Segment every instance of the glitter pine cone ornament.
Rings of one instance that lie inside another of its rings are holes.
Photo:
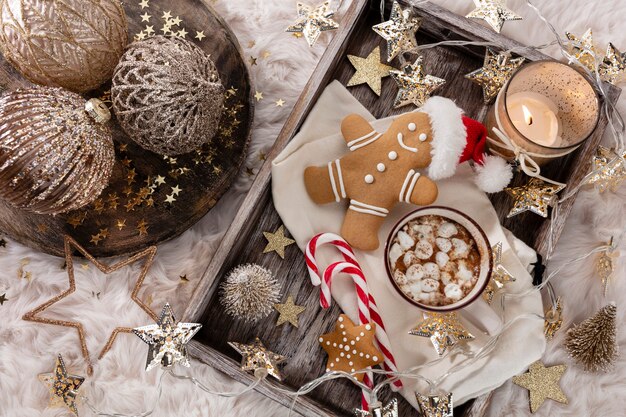
[[[256,264],[247,264],[236,267],[229,273],[221,287],[221,303],[230,316],[250,322],[256,322],[261,319],[267,317],[273,309],[274,304],[278,303],[280,295],[280,286],[276,281],[271,271]]]
[[[223,108],[224,90],[217,70],[213,62],[205,52],[193,43],[184,39],[160,36],[157,36],[131,44],[116,68],[113,78],[112,93],[113,108],[120,124],[124,130],[133,140],[146,149],[164,155],[170,156],[187,153],[196,150],[213,138],[217,130]]]
[[[128,38],[128,26],[124,9],[119,0],[0,0],[0,48],[5,58],[28,79],[35,83],[48,86],[61,87],[80,93],[95,89],[111,78],[114,69],[125,49]]]
[[[43,87],[15,90],[0,99],[0,197],[17,207],[41,214],[58,214],[77,209],[93,202],[108,184],[115,161],[115,155],[111,132],[107,122],[111,116],[106,106],[96,98],[86,101],[79,95],[59,88]]]

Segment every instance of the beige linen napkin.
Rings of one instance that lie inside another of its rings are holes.
[[[336,80],[328,86],[310,113],[300,131],[273,162],[272,181],[274,204],[286,227],[302,249],[314,235],[324,232],[339,233],[347,205],[336,203],[320,206],[312,202],[305,189],[303,174],[306,167],[312,165],[320,166],[348,152],[344,141],[339,133],[341,120],[350,113],[358,113],[367,119],[380,132],[384,132],[391,122],[391,118],[377,120]],[[403,204],[392,210],[380,232],[381,249],[370,252],[355,251],[368,281],[370,291],[375,298],[386,327],[399,370],[404,370],[436,359],[437,355],[429,339],[407,334],[422,319],[422,311],[406,301],[396,291],[388,280],[384,265],[383,247],[390,230],[397,221],[416,207]],[[444,379],[440,388],[453,393],[455,406],[494,389],[513,376],[522,372],[533,362],[541,358],[545,345],[542,319],[528,318],[517,321],[503,333],[492,353]],[[534,251],[503,229],[489,200],[471,181],[471,167],[462,164],[453,178],[439,182],[439,196],[435,204],[456,208],[472,217],[484,230],[492,244],[503,242],[503,264],[516,278],[516,282],[505,285],[505,291],[513,293],[522,292],[532,286],[532,280],[527,268],[536,258]],[[343,310],[356,321],[357,317],[356,294],[348,277],[333,282],[332,294]],[[535,293],[525,297],[507,301],[504,322],[527,313],[543,314],[540,294]],[[454,365],[467,362],[467,357],[461,353],[421,370],[423,376],[434,379],[448,372]],[[404,387],[400,393],[416,407],[415,391],[426,393],[424,384],[414,379],[403,379]],[[477,338],[468,343],[469,350],[476,353],[490,338],[463,320],[464,324]],[[339,254],[329,249],[319,252],[320,267],[339,260]],[[318,354],[325,355],[321,347]],[[497,298],[493,304],[500,305]]]

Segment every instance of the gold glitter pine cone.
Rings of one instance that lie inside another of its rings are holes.
[[[119,0],[0,0],[0,48],[5,58],[19,71],[32,82],[47,86],[62,87],[81,93],[95,89],[111,78],[114,69],[125,49],[128,41],[128,26],[124,9]]]
[[[203,50],[190,41],[176,37],[156,36],[131,44],[116,68],[111,91],[114,111],[122,128],[137,143],[144,148],[159,154],[170,156],[192,152],[211,140],[217,131],[223,107],[224,91],[218,72],[212,60]]]
[[[111,117],[105,105],[97,99],[87,101],[79,95],[60,88],[36,87],[27,89],[19,89],[0,98],[0,197],[17,207],[41,214],[59,214],[80,208],[95,200],[108,184],[115,161],[115,154],[111,131],[106,122]]]

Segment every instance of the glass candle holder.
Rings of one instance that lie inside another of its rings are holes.
[[[511,159],[515,157],[514,152],[504,147],[501,139],[494,134],[493,128],[497,128],[509,138],[512,143],[522,149],[538,164],[569,154],[579,147],[594,132],[600,118],[600,99],[591,82],[583,75],[570,66],[557,61],[545,60],[527,64],[519,69],[500,92],[487,117],[487,124],[490,138],[495,141],[490,143],[490,148],[503,156]]]

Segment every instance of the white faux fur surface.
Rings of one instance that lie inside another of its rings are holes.
[[[0,294],[6,293],[8,299],[0,309],[0,417],[68,416],[66,409],[46,409],[48,394],[36,375],[51,370],[57,353],[62,353],[70,373],[84,374],[84,366],[75,329],[25,322],[21,318],[24,313],[67,288],[67,275],[60,267],[63,260],[37,253],[10,240],[6,249],[0,249]],[[332,35],[326,32],[311,50],[303,39],[297,39],[283,31],[295,19],[295,0],[217,0],[214,6],[237,35],[246,55],[258,57],[258,65],[251,67],[256,89],[263,92],[264,99],[257,103],[252,144],[246,165],[252,168],[260,167],[259,152],[269,149]],[[155,262],[140,294],[143,300],[153,298],[152,308],[158,311],[167,300],[181,314],[209,258],[214,252],[252,180],[244,171],[238,181],[211,213],[179,238],[160,246]],[[151,323],[147,315],[129,300],[129,293],[140,268],[136,264],[110,276],[104,276],[93,267],[76,270],[77,292],[49,310],[48,316],[78,320],[86,327],[88,347],[94,359],[113,328],[120,325],[132,327]],[[101,411],[140,415],[154,405],[159,371],[144,373],[146,346],[134,336],[122,334],[106,357],[95,363],[95,374],[85,383],[83,392]],[[564,334],[562,330],[549,345],[543,361],[548,365],[563,363],[569,365],[561,384],[570,401],[568,406],[547,400],[536,416],[623,416],[626,397],[626,357],[619,358],[615,371],[605,374],[587,374],[566,357],[561,344]],[[626,189],[625,185],[616,192],[599,195],[595,190],[585,190],[579,195],[553,259],[551,270],[623,231],[626,212]],[[626,263],[621,258],[607,300],[604,296],[591,259],[578,264],[570,264],[554,281],[556,292],[564,298],[565,328],[587,317],[610,300],[618,303],[618,340],[623,347],[626,340],[623,323],[626,297]],[[188,382],[165,378],[162,397],[153,416],[173,416],[287,416],[285,409],[255,392],[231,400],[204,394]],[[534,0],[560,33],[568,31],[581,35],[589,26],[602,49],[609,40],[626,50],[626,34],[623,30],[626,2],[619,0],[590,1],[586,0]],[[508,0],[509,7],[524,17],[524,22],[506,22],[503,33],[527,44],[540,44],[552,39],[546,27],[521,0]],[[529,416],[527,391],[509,383],[498,389],[488,416]],[[194,376],[217,391],[241,390],[243,386],[198,362],[193,360],[191,369],[178,368],[177,372]],[[472,0],[433,0],[459,14],[466,14],[474,8]],[[17,278],[17,270],[26,257],[29,261],[24,269],[32,273],[32,279]],[[180,285],[178,276],[185,273],[191,282]],[[274,103],[278,98],[286,101],[285,107],[277,107]],[[80,415],[91,416],[91,412],[83,405]],[[621,99],[620,108],[626,115],[626,99]],[[265,49],[271,53],[265,60],[261,56]]]

